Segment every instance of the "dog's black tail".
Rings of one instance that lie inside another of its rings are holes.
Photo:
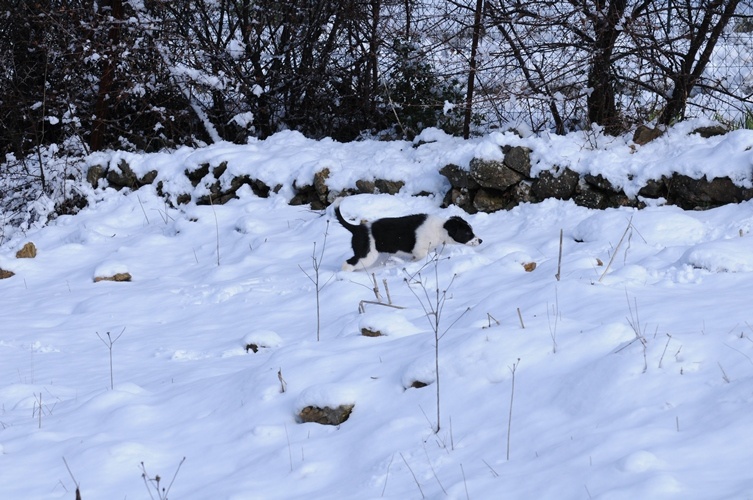
[[[334,211],[337,219],[342,226],[352,233],[358,230],[359,225],[355,225],[347,221],[342,215],[339,206],[340,205],[339,200],[332,204],[334,205]]]
[[[349,231],[353,232],[357,230],[359,226],[351,223],[346,220],[342,215],[339,206],[334,209],[336,217],[341,225]]]

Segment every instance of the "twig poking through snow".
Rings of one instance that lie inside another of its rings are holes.
[[[723,379],[726,383],[730,383],[730,378],[729,378],[720,362],[718,362],[718,365],[722,373],[722,377]]]
[[[517,368],[520,362],[520,358],[518,358],[516,363],[514,363],[510,369],[512,374],[511,393],[509,413],[508,420],[507,444],[506,457],[508,462],[510,459],[510,449],[511,431],[511,427],[513,408],[514,395],[515,387],[515,376]]]
[[[443,493],[447,496],[447,492],[436,473],[436,470],[435,470],[425,446],[425,442],[424,444],[424,452],[426,456],[431,472]]]
[[[209,196],[210,205],[214,216],[215,221],[216,237],[216,244],[217,262],[217,266],[220,267],[220,246],[219,225],[218,220],[211,194]]]
[[[389,290],[388,283],[386,278],[383,279],[383,283],[385,290],[385,292],[387,296],[388,304],[390,305],[393,303],[392,302]]]
[[[521,311],[519,307],[517,309],[517,313],[519,318],[520,324],[522,329],[525,329],[525,327]]]
[[[559,250],[558,263],[557,272],[555,276],[556,280],[560,282],[561,274],[562,251],[563,247],[563,229],[560,230],[559,243]]]
[[[371,275],[373,282],[374,286],[373,287],[373,291],[375,295],[377,302],[382,302],[382,299],[380,291],[377,280],[374,272]]]
[[[65,458],[66,457],[62,457],[63,461],[68,471],[71,478],[76,486],[75,495],[75,499],[77,500],[81,500],[80,487],[79,483],[78,483],[73,474]]]
[[[558,301],[558,294],[556,286],[555,289],[555,303],[552,307],[552,316],[554,316],[553,323],[550,315],[549,308],[547,303],[547,317],[551,340],[552,338],[552,351],[555,355],[557,352],[557,345],[556,338],[558,323],[560,316],[559,306]]]
[[[284,427],[287,443],[289,455],[289,458],[290,472],[293,472],[293,462],[291,445],[289,436],[287,428],[287,426],[285,423]]]
[[[314,242],[312,254],[311,258],[312,260],[313,276],[308,273],[303,267],[299,265],[299,269],[303,272],[314,285],[316,294],[316,324],[317,341],[320,341],[321,321],[320,294],[322,289],[329,283],[334,276],[334,274],[325,282],[321,284],[320,275],[320,271],[324,253],[326,248],[327,239],[328,235],[329,221],[327,221],[323,242],[320,254],[317,257],[316,248],[316,242]]]
[[[492,322],[494,322],[498,327],[500,324],[500,322],[489,313],[487,313],[487,319],[488,323],[486,327],[482,327],[485,328],[491,328],[492,326]]]
[[[671,334],[667,334],[668,339],[662,354],[660,358],[658,368],[662,369],[662,365],[663,359],[665,355],[669,344],[672,338]]]
[[[482,459],[482,462],[489,468],[494,478],[499,477],[499,473],[491,467],[491,466],[486,460]]]
[[[632,215],[628,222],[628,224],[623,234],[614,250],[610,259],[608,263],[598,281],[601,282],[602,280],[609,270],[615,257],[617,254],[622,243],[629,231],[633,228],[632,223]]]
[[[105,341],[103,337],[97,332],[95,332],[102,342],[108,347],[109,353],[110,380],[111,382],[111,390],[114,389],[113,370],[113,346],[116,341],[121,337],[125,330],[125,326],[118,336],[113,339],[110,334],[110,332],[106,332],[106,335],[109,341]]]
[[[404,309],[406,308],[401,306],[379,302],[371,301],[365,300],[361,300],[358,309],[360,314],[365,314],[365,304],[380,305],[378,306],[390,307],[396,309]]]
[[[438,433],[441,427],[440,408],[440,374],[439,351],[439,341],[466,313],[470,311],[470,307],[466,308],[451,324],[442,331],[441,324],[442,315],[447,299],[447,294],[458,275],[454,275],[444,290],[440,290],[439,279],[439,268],[440,254],[444,247],[439,250],[435,250],[422,269],[433,264],[434,282],[433,297],[428,289],[420,270],[413,275],[407,276],[404,280],[411,292],[418,301],[422,309],[434,335],[436,402],[436,413],[437,421],[434,433]],[[419,284],[423,293],[423,297],[412,288],[412,284]],[[417,281],[413,281],[417,277]]]
[[[465,489],[466,497],[467,500],[470,500],[470,498],[468,490],[467,482],[465,474],[462,463],[461,462],[460,466],[464,484]]]
[[[424,494],[420,484],[415,474],[405,458],[401,452],[400,454],[401,457],[411,474],[421,494],[421,498],[424,499],[426,498]]]
[[[150,478],[146,472],[144,462],[141,462],[142,478],[150,496],[150,498],[155,499],[149,487],[149,483],[152,483],[153,488],[157,491],[158,497],[159,500],[168,500],[168,496],[171,488],[182,466],[186,459],[184,456],[178,465],[176,470],[167,488],[160,489],[161,476],[155,474],[154,478]]]
[[[384,485],[381,493],[381,497],[384,497],[385,491],[386,491],[387,483],[389,477],[390,469],[392,463],[394,459],[394,452],[391,458],[389,464],[388,462],[387,472],[385,478]]]
[[[646,373],[648,368],[647,363],[647,341],[645,337],[645,327],[641,326],[640,320],[638,312],[637,300],[634,297],[633,305],[631,305],[628,294],[626,289],[626,297],[629,309],[630,317],[626,318],[629,324],[636,336],[636,338],[625,346],[617,351],[618,352],[627,347],[637,340],[642,344],[644,363],[643,373]]]

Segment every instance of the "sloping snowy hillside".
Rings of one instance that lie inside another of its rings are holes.
[[[227,162],[230,172],[252,171],[283,190],[263,200],[244,187],[227,205],[169,205],[148,185],[134,192],[79,186],[91,201],[81,212],[26,231],[9,231],[0,251],[0,268],[15,274],[0,283],[0,498],[73,499],[77,481],[83,500],[120,498],[223,499],[427,498],[520,499],[747,498],[752,494],[750,416],[753,406],[753,202],[694,213],[670,206],[594,211],[555,199],[498,213],[468,216],[455,207],[440,209],[445,182],[435,169],[450,161],[465,167],[472,156],[493,155],[499,135],[466,142],[444,137],[428,147],[372,142],[344,145],[286,133],[243,146],[219,145],[161,155],[128,156],[137,174],[156,169],[164,186],[185,184],[184,170],[194,164]],[[288,205],[291,184],[301,172],[331,167],[331,181],[345,188],[363,176],[405,177],[401,195],[358,195],[344,199],[341,209],[352,220],[419,212],[464,216],[484,242],[479,247],[448,246],[425,262],[396,257],[381,260],[370,272],[341,272],[342,261],[351,256],[350,237],[330,212]],[[690,171],[702,164],[750,184],[753,133],[741,131],[707,143],[679,132],[632,154],[624,137],[589,149],[586,137],[518,139],[546,143],[538,159],[579,155],[576,164],[614,180],[661,171]],[[306,406],[354,405],[349,419],[337,427],[299,422],[297,415]],[[430,313],[441,302],[437,361]],[[15,258],[27,241],[37,246],[36,258]],[[117,273],[130,273],[130,282],[93,281]],[[382,332],[377,338],[362,335],[363,328]],[[421,191],[436,191],[437,196],[410,196]],[[116,162],[120,152],[103,159]]]

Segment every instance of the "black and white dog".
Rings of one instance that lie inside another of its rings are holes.
[[[399,252],[410,253],[416,259],[423,259],[434,248],[447,243],[457,243],[477,246],[483,241],[475,235],[470,225],[460,217],[454,216],[448,219],[426,214],[417,214],[391,218],[382,218],[369,223],[351,224],[343,217],[339,209],[340,199],[334,202],[334,212],[341,225],[352,233],[351,244],[355,255],[344,263],[342,269],[348,271],[367,268],[376,262],[380,253],[395,254]]]

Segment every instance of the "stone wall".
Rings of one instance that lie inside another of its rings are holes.
[[[644,207],[646,203],[642,199],[664,199],[667,204],[677,205],[684,209],[704,209],[753,199],[753,190],[737,186],[728,178],[694,179],[685,175],[677,174],[649,182],[638,191],[638,198],[631,198],[600,175],[581,175],[567,168],[544,171],[534,178],[530,176],[530,150],[516,146],[505,153],[504,161],[472,160],[468,171],[454,165],[447,165],[440,172],[448,178],[452,187],[445,197],[445,205],[454,204],[471,213],[504,210],[525,202],[539,202],[548,198],[572,200],[579,205],[596,209],[625,206]]]
[[[539,202],[548,198],[572,200],[578,205],[596,209],[625,206],[643,208],[647,199],[664,199],[667,204],[676,205],[684,209],[705,209],[732,203],[738,203],[753,198],[753,189],[737,187],[730,178],[696,179],[675,172],[672,176],[650,181],[638,191],[638,198],[631,198],[600,175],[581,175],[567,168],[557,168],[541,172],[535,177],[531,176],[530,150],[523,147],[504,147],[504,161],[495,161],[475,159],[470,162],[470,168],[466,170],[454,165],[447,165],[440,171],[449,181],[452,187],[445,197],[445,205],[454,204],[471,213],[509,209],[523,202]],[[638,127],[632,140],[637,144],[645,144],[662,135],[660,130],[647,127]],[[727,133],[723,128],[707,127],[693,131],[706,138]]]
[[[473,159],[467,169],[451,164],[441,167],[440,174],[447,178],[451,187],[444,197],[445,206],[455,204],[470,213],[507,210],[521,203],[535,203],[550,198],[570,200],[581,206],[597,209],[625,206],[643,208],[650,199],[663,199],[665,203],[679,206],[684,209],[703,209],[753,199],[753,189],[737,187],[730,178],[694,179],[685,175],[677,174],[650,181],[639,190],[637,198],[631,198],[600,175],[581,175],[568,168],[553,167],[532,177],[531,152],[528,148],[504,146],[502,161]],[[273,192],[278,192],[283,186],[269,186],[259,180],[246,176],[233,178],[228,187],[223,187],[219,180],[228,167],[224,164],[214,167],[205,164],[185,173],[194,188],[201,183],[208,187],[209,193],[196,197],[188,193],[163,193],[163,186],[157,181],[156,191],[177,204],[188,203],[193,199],[198,204],[222,204],[236,197],[236,192],[243,186],[249,186],[257,196],[266,197]],[[358,180],[355,188],[340,192],[331,192],[327,182],[330,172],[326,168],[315,173],[309,184],[292,186],[294,193],[290,203],[294,205],[310,204],[314,210],[325,208],[337,196],[365,193],[397,194],[403,186],[402,181],[374,180]],[[97,166],[91,168],[86,178],[95,186],[102,181],[115,188],[136,188],[155,182],[158,173],[153,171],[139,178],[125,161],[121,160],[117,166],[108,168]],[[661,135],[661,131],[647,127],[638,127],[632,140],[637,144],[644,144]],[[694,131],[705,137],[723,134],[726,130],[715,128],[705,128]]]

